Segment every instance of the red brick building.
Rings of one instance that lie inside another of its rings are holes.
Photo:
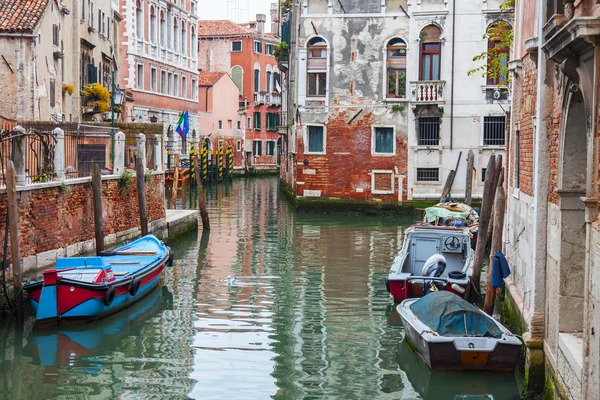
[[[265,16],[258,14],[256,22],[251,22],[243,26],[227,20],[199,21],[198,28],[199,47],[198,58],[198,68],[203,71],[221,71],[229,73],[239,89],[239,109],[245,114],[244,119],[245,135],[244,142],[245,162],[249,168],[268,170],[274,170],[278,167],[280,147],[277,129],[280,120],[281,106],[281,76],[274,55],[274,50],[279,40],[275,36],[264,32]]]

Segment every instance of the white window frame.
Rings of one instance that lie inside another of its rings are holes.
[[[443,170],[441,165],[422,165],[418,166],[414,166],[414,180],[415,184],[422,185],[434,185],[438,186],[441,185],[443,176]],[[419,181],[418,178],[418,170],[421,169],[438,169],[438,180],[436,181]]]
[[[197,80],[194,78],[192,78],[192,85],[191,89],[192,93],[192,100],[197,100]]]
[[[372,125],[371,146],[371,155],[377,157],[396,157],[396,127],[392,125]],[[391,128],[393,132],[393,153],[382,153],[376,152],[376,128]]]
[[[371,193],[374,194],[394,194],[395,192],[395,171],[391,170],[373,170],[370,172],[371,178]],[[375,175],[377,174],[388,174],[390,175],[391,183],[391,190],[379,190],[375,189]]]
[[[241,144],[241,140],[237,140],[236,143],[236,150],[237,152],[241,151],[242,148]]]
[[[221,130],[223,129],[223,120],[218,120],[218,129]]]
[[[266,156],[274,156],[276,155],[276,151],[277,145],[275,140],[266,140],[266,144],[265,153]],[[273,150],[273,154],[268,154],[269,145],[268,147],[269,142],[270,142],[274,143]]]
[[[257,52],[257,44],[261,44],[261,50],[262,50],[262,42],[257,40],[254,40],[253,43],[253,52],[256,54],[262,54],[262,51],[259,52],[258,50]]]
[[[151,67],[151,86],[150,90],[153,92],[157,92],[158,84],[158,71],[156,67]],[[154,80],[153,77],[153,72],[154,74]]]
[[[306,124],[304,131],[304,139],[303,137],[305,152],[304,150],[304,154],[311,155],[325,155],[327,146],[327,127],[323,124]],[[322,127],[323,129],[323,152],[309,152],[309,137],[308,133],[311,126]]]
[[[480,146],[487,149],[505,149],[508,142],[507,137],[508,118],[505,114],[489,114],[481,116],[480,121],[481,121],[480,128]],[[504,140],[505,144],[504,146],[500,145],[488,145],[484,144],[485,128],[485,117],[504,117],[505,128],[504,135]]]
[[[139,90],[144,90],[144,77],[145,71],[144,64],[139,62],[136,66],[136,89]],[[140,66],[141,68],[141,80],[140,77]]]
[[[247,119],[247,129],[252,129],[252,116],[248,116]]]
[[[242,121],[238,119],[237,122],[237,130],[242,130]]]
[[[174,74],[173,77],[173,95],[177,97],[179,97],[179,76],[178,74]]]
[[[260,157],[264,155],[263,152],[263,146],[262,142],[264,141],[258,139],[254,139],[252,143],[252,153],[254,157]],[[256,143],[259,142],[261,143],[260,147],[261,151],[261,154],[259,155],[255,154],[255,143]]]
[[[182,79],[181,88],[181,97],[186,98],[187,98],[187,76],[184,75],[180,78]]]
[[[243,41],[239,40],[235,40],[231,42],[231,52],[242,52],[243,50]],[[233,44],[235,43],[240,43],[240,50],[234,50],[233,48]]]

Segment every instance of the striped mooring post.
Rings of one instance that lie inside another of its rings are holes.
[[[223,169],[224,159],[223,155],[224,155],[223,143],[219,141],[218,152],[218,161],[217,159],[218,167],[218,180],[219,182],[223,180]]]
[[[231,144],[229,144],[229,146],[227,150],[227,159],[226,157],[227,163],[227,176],[230,181],[233,177],[233,148]]]
[[[204,141],[201,154],[201,169],[202,175],[201,173],[203,183],[206,183],[208,179],[208,145],[206,141]]]

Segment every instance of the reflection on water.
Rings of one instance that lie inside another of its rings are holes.
[[[56,331],[26,332],[23,350],[14,345],[14,330],[5,323],[0,329],[5,344],[0,350],[0,398],[88,398],[97,399],[130,398],[299,399],[334,398],[357,399],[519,399],[513,374],[471,374],[432,372],[402,343],[403,331],[382,279],[401,244],[403,228],[412,222],[391,219],[294,215],[278,194],[277,179],[254,179],[206,189],[212,232],[201,235],[193,234],[175,243],[176,267],[165,270],[161,286],[140,303],[112,317],[90,324],[64,327]],[[183,190],[178,199],[179,208],[194,204],[194,194]]]

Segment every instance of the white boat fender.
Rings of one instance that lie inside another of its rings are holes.
[[[422,275],[424,276],[428,276],[429,271],[430,267],[439,263],[447,264],[446,260],[444,256],[440,254],[435,254],[428,258],[423,267],[422,271]]]
[[[464,294],[465,290],[466,289],[457,284],[452,284],[452,290],[453,290],[461,294]]]

